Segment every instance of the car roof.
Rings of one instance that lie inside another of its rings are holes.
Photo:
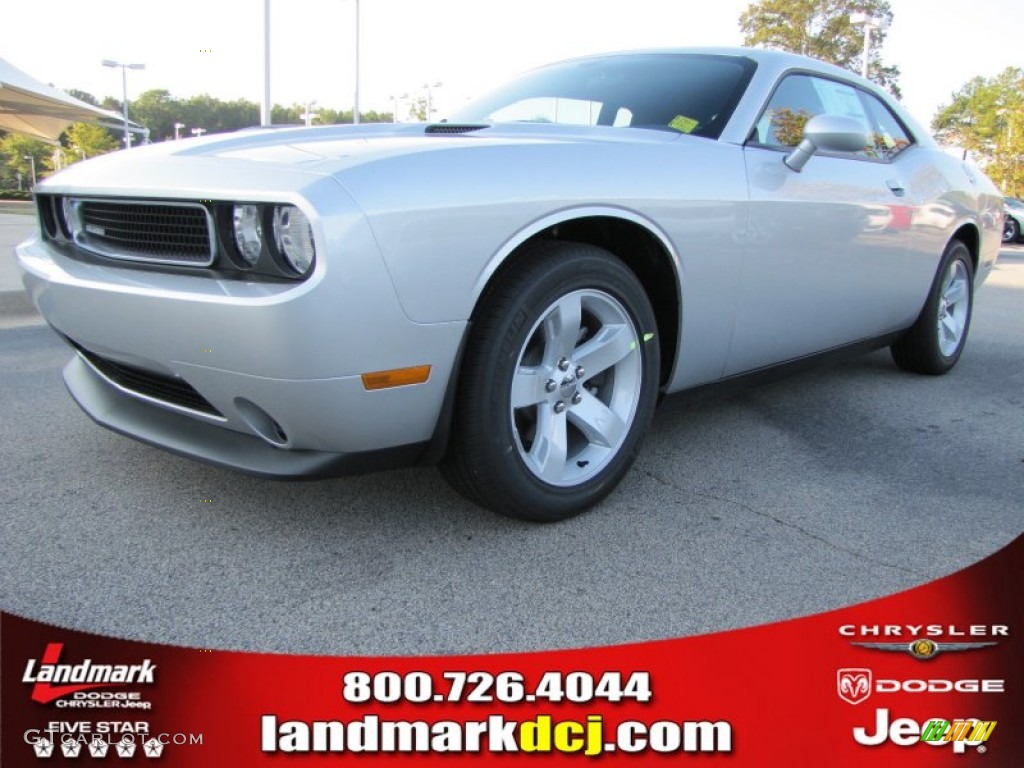
[[[737,57],[746,58],[758,65],[744,96],[733,113],[728,124],[718,140],[743,145],[764,106],[767,94],[784,74],[792,71],[809,72],[847,81],[877,96],[895,112],[919,144],[934,148],[934,141],[929,131],[918,123],[890,94],[878,85],[849,70],[810,57],[779,50],[736,46],[713,46],[709,47],[675,47],[627,50],[577,57],[571,60],[595,59],[616,56],[681,54]]]
[[[846,79],[862,80],[856,73],[810,57],[779,50],[736,46],[710,46],[706,47],[682,47],[639,49],[627,50],[577,57],[579,59],[601,58],[611,56],[686,54],[728,56],[749,58],[761,67],[780,73],[792,69],[804,69],[817,71]]]

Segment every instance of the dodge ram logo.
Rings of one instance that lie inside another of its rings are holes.
[[[837,671],[837,692],[840,698],[849,703],[855,705],[861,703],[870,696],[872,688],[872,673],[870,669],[862,668],[844,668]]]

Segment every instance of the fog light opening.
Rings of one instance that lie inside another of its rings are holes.
[[[238,397],[234,399],[234,407],[243,420],[255,434],[271,445],[277,448],[288,447],[289,439],[283,427],[264,410],[245,398]]]

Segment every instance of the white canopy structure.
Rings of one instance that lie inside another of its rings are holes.
[[[83,122],[99,124],[110,128],[123,129],[123,118],[119,114],[96,107],[77,99],[53,87],[43,84],[4,60],[0,58],[0,130],[22,133],[55,145],[59,136],[73,122]],[[145,128],[129,120],[129,130],[138,133],[145,133]]]

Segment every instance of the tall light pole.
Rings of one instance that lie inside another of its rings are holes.
[[[124,141],[126,150],[131,148],[131,136],[128,125],[128,107],[126,77],[126,73],[127,69],[140,70],[145,70],[145,64],[139,63],[134,63],[128,64],[110,60],[103,60],[101,65],[114,68],[118,67],[122,68],[123,94]]]
[[[354,100],[353,123],[360,124],[360,17],[360,0],[355,0],[355,83]]]
[[[306,127],[311,127],[313,119],[320,115],[317,113],[313,112],[313,107],[317,104],[317,100],[312,100],[305,103],[305,110],[299,117],[304,120]]]
[[[426,89],[427,95],[426,122],[431,122],[431,114],[433,110],[432,105],[432,89],[435,88],[442,87],[442,82],[436,82],[432,84],[428,83],[423,86]]]
[[[408,94],[404,93],[400,95],[394,95],[391,97],[394,106],[393,111],[393,123],[399,123],[398,116],[399,104],[400,100],[408,99]]]
[[[28,160],[30,163],[31,171],[32,187],[36,186],[36,172],[34,156],[28,155],[30,156],[23,156],[23,159]]]
[[[179,122],[174,122],[174,136],[175,140],[180,140],[180,133],[181,129],[185,128],[187,126],[183,123]]]
[[[858,11],[850,15],[850,21],[853,26],[864,26],[864,38],[862,64],[862,69],[861,73],[863,78],[867,79],[868,75],[868,68],[870,56],[871,38],[871,34],[872,30],[879,30],[882,26],[881,20],[875,18],[862,11]]]
[[[269,126],[272,124],[272,109],[270,85],[270,0],[264,0],[264,81],[263,98],[261,106],[261,126]]]

